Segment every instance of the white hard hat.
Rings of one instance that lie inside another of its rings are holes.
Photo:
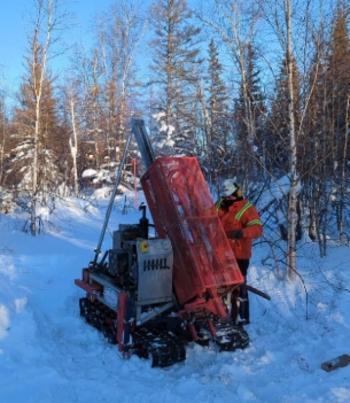
[[[223,184],[222,195],[226,197],[232,195],[239,187],[235,180],[236,179],[227,179],[223,181]]]

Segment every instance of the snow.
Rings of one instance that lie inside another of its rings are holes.
[[[152,116],[158,124],[160,127],[159,126],[159,131],[166,134],[166,138],[162,141],[160,141],[159,146],[161,147],[166,145],[170,147],[173,147],[175,143],[172,138],[172,137],[175,132],[175,127],[171,125],[167,125],[164,120],[165,118],[165,112],[161,112],[157,113],[152,115]]]
[[[96,176],[97,175],[97,171],[94,169],[87,169],[85,170],[84,170],[82,174],[82,178],[91,178]]]
[[[0,339],[4,337],[8,328],[10,323],[8,310],[7,309],[4,305],[0,305]]]
[[[278,200],[287,195],[290,188],[290,180],[287,175],[281,177],[276,180],[275,179],[270,187],[269,185],[269,189],[264,192],[261,198],[261,202],[259,202],[263,205],[267,205],[271,200]]]
[[[165,369],[151,369],[149,361],[134,357],[126,361],[120,356],[115,346],[109,345],[99,332],[85,324],[79,316],[78,300],[83,294],[72,282],[80,277],[82,268],[92,259],[103,221],[107,200],[92,205],[85,201],[71,200],[58,203],[55,213],[45,225],[45,233],[35,238],[23,232],[23,216],[0,215],[0,402],[12,403],[129,402],[277,402],[350,402],[350,366],[326,374],[320,367],[321,362],[349,352],[350,316],[350,247],[330,244],[327,259],[318,258],[318,245],[308,242],[298,245],[299,269],[308,291],[308,300],[298,277],[293,283],[286,282],[271,268],[262,266],[261,261],[269,252],[262,242],[257,245],[250,269],[249,283],[271,295],[271,303],[251,294],[251,311],[252,323],[247,328],[251,338],[250,346],[242,351],[218,353],[214,347],[204,348],[194,344],[187,345],[187,361]],[[130,205],[125,215],[123,194],[117,200],[106,236],[105,249],[111,245],[111,232],[120,223],[137,222],[140,213]],[[132,201],[133,192],[127,196]]]

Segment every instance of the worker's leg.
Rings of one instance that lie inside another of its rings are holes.
[[[239,309],[239,296],[240,290],[238,289],[236,289],[232,292],[231,297],[231,317],[234,323],[237,323],[239,318],[238,319]]]
[[[250,322],[249,309],[249,304],[248,291],[246,285],[246,281],[247,273],[249,265],[249,259],[242,260],[238,259],[237,262],[239,266],[241,272],[244,277],[244,283],[240,286],[239,293],[239,314],[240,318],[243,323],[244,324],[248,324]]]

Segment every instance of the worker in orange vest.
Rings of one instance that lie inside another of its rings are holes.
[[[263,229],[259,214],[254,206],[248,200],[243,197],[241,189],[234,179],[228,179],[223,182],[222,198],[216,204],[217,210],[227,236],[229,240],[241,272],[244,277],[244,284],[240,285],[238,299],[239,303],[237,305],[237,295],[232,294],[232,307],[231,314],[233,319],[238,323],[244,325],[250,323],[249,312],[249,305],[248,292],[246,286],[246,281],[247,273],[252,252],[252,241],[262,235]]]

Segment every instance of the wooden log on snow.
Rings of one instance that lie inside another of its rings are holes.
[[[321,364],[321,367],[324,371],[329,372],[339,368],[344,367],[350,364],[350,355],[346,354],[344,354],[325,362]]]

